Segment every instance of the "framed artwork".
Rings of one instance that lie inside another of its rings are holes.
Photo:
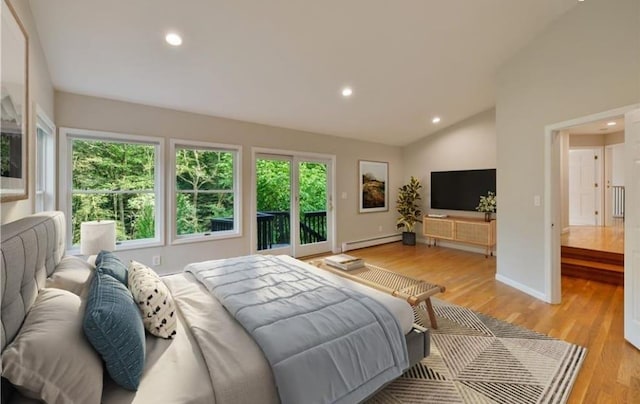
[[[0,118],[0,198],[1,202],[24,199],[28,199],[28,160],[27,156],[28,134],[28,36],[13,7],[7,0],[2,0],[1,31]]]
[[[382,162],[359,160],[359,212],[362,213],[388,211],[388,162]]]

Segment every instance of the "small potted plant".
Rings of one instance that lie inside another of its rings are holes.
[[[486,196],[480,196],[480,200],[479,204],[476,208],[476,210],[485,214],[485,221],[490,222],[492,218],[491,216],[495,211],[497,206],[496,201],[496,193],[489,191]]]
[[[403,233],[403,245],[416,245],[415,222],[421,222],[422,213],[419,204],[417,203],[421,198],[419,191],[422,187],[419,180],[412,176],[409,183],[402,186],[399,189],[397,201],[397,210],[400,215],[397,221],[397,228],[399,229],[404,227],[405,231]]]

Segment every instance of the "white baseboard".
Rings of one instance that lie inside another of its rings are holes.
[[[392,234],[390,235],[385,235],[366,239],[344,242],[342,244],[342,252],[346,252],[352,250],[369,247],[377,245],[389,243],[398,241],[402,240],[402,234]]]
[[[486,253],[486,248],[480,247],[474,245],[459,243],[454,242],[445,240],[438,240],[437,245],[443,247],[461,250],[464,251],[482,254],[485,255]],[[421,237],[416,240],[420,243],[426,244],[428,239]],[[494,258],[498,254],[494,248],[493,254]]]
[[[500,274],[496,274],[495,279],[500,282],[517,289],[525,293],[543,301],[550,303],[550,301],[545,294],[540,292],[525,285],[510,278],[504,276]]]

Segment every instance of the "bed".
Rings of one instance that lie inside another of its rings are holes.
[[[142,375],[135,392],[122,388],[107,373],[100,359],[81,333],[68,331],[77,327],[64,318],[61,326],[68,335],[52,341],[53,337],[33,337],[48,319],[47,315],[62,317],[53,305],[64,301],[65,308],[70,307],[71,316],[77,316],[91,303],[87,301],[95,270],[82,258],[64,255],[65,221],[62,212],[48,212],[30,216],[2,226],[2,372],[12,371],[31,381],[35,376],[21,368],[26,355],[31,355],[39,370],[56,382],[64,383],[66,375],[87,379],[65,396],[56,395],[52,386],[43,386],[39,397],[57,397],[58,402],[147,403],[233,403],[256,402],[265,403],[292,402],[291,397],[283,399],[282,378],[291,375],[291,368],[279,372],[267,347],[259,344],[260,334],[250,334],[245,323],[230,314],[233,310],[247,312],[254,304],[241,299],[242,307],[233,309],[233,299],[240,292],[230,291],[225,287],[209,286],[196,279],[221,262],[215,261],[194,266],[204,271],[195,270],[162,277],[163,284],[167,286],[175,303],[175,336],[171,339],[158,338],[147,333],[144,337],[145,351]],[[402,367],[410,367],[429,354],[429,331],[412,325],[413,313],[407,303],[362,285],[351,282],[289,257],[249,258],[261,267],[278,268],[283,265],[304,273],[308,271],[316,282],[333,284],[340,290],[381,307],[395,319],[394,324],[401,330],[402,344],[407,360]],[[359,402],[390,381],[382,378],[367,385],[368,390],[355,394],[341,394],[334,402]],[[2,383],[2,402],[34,402],[32,398],[24,397],[24,385],[18,392],[3,376]],[[316,352],[311,370],[319,375],[336,373],[334,369],[329,372]],[[369,351],[366,358],[360,350],[356,359],[376,365],[381,354]],[[26,353],[15,354],[18,346],[26,340]],[[345,357],[354,354],[339,346],[336,352],[345,352]],[[271,322],[267,318],[257,329],[262,330]],[[227,308],[221,302],[225,293],[232,301],[226,302]],[[246,321],[262,321],[263,313]],[[43,311],[39,324],[32,317]],[[328,292],[308,300],[316,301]],[[236,277],[244,269],[228,275]],[[248,281],[244,280],[237,285],[245,285]],[[291,357],[299,359],[298,352]],[[217,288],[218,296],[211,292]]]

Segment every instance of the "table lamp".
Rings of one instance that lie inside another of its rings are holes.
[[[115,250],[116,242],[116,238],[115,221],[111,220],[99,220],[97,221],[81,222],[80,251],[82,255],[90,256],[98,254],[101,250],[110,251]]]

